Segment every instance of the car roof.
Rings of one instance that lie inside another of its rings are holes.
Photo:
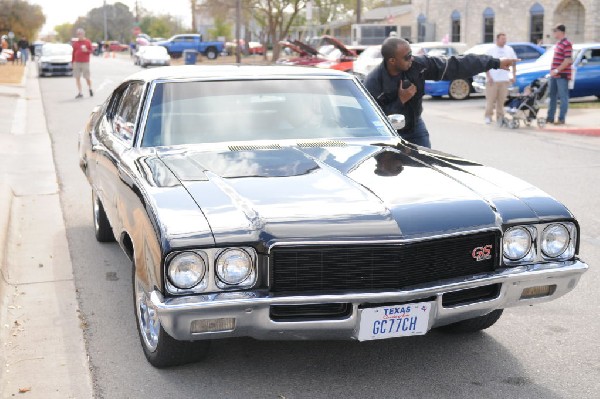
[[[308,78],[312,77],[331,78],[352,78],[352,75],[339,71],[331,69],[312,68],[297,66],[269,66],[247,65],[207,65],[203,66],[189,65],[175,66],[164,67],[138,72],[128,77],[126,80],[142,80],[146,81],[165,80],[224,79],[222,78],[233,79],[237,78],[246,79],[271,77],[276,78]]]

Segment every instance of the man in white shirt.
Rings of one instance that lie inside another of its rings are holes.
[[[485,123],[489,125],[492,121],[493,111],[495,106],[496,112],[496,119],[500,125],[504,117],[504,106],[508,93],[508,87],[515,81],[516,71],[516,62],[511,65],[512,75],[508,70],[500,69],[491,69],[486,72],[486,88],[485,92],[486,100]],[[517,59],[516,55],[514,51],[510,46],[506,45],[506,34],[502,33],[498,33],[496,37],[496,44],[486,54],[499,59]]]

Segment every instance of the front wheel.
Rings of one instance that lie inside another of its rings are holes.
[[[470,96],[470,84],[467,80],[463,79],[458,79],[451,81],[448,90],[448,94],[452,99],[459,100],[464,100]]]
[[[98,242],[111,242],[115,241],[114,235],[111,227],[105,212],[102,204],[95,191],[92,190],[93,213],[93,217],[95,232],[95,236]]]
[[[218,57],[218,53],[216,49],[213,47],[209,47],[206,51],[205,55],[209,60],[213,60],[217,58]]]
[[[134,264],[133,269],[133,291],[136,323],[142,347],[147,361],[153,366],[157,368],[163,368],[181,365],[198,361],[204,358],[208,351],[210,345],[210,341],[178,341],[173,338],[163,329],[156,311],[152,305],[149,294],[144,287],[144,285],[137,276]]]
[[[455,323],[440,327],[438,328],[442,331],[450,333],[472,333],[480,331],[488,328],[495,324],[499,319],[503,313],[503,309],[497,309],[486,315],[470,319],[465,320]]]

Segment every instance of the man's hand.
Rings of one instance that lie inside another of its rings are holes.
[[[410,100],[416,93],[417,89],[415,85],[411,83],[409,87],[404,89],[402,87],[402,83],[401,83],[398,90],[398,96],[403,105],[404,104]]]
[[[501,58],[500,61],[500,67],[497,69],[501,69],[508,70],[517,62],[521,60],[519,59],[513,59],[505,58]]]

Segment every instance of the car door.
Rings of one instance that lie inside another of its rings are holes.
[[[97,193],[101,199],[105,211],[114,230],[118,232],[119,226],[113,224],[119,221],[117,210],[121,196],[121,190],[126,189],[127,180],[125,176],[129,175],[124,170],[123,155],[133,147],[135,131],[141,101],[144,89],[143,82],[126,82],[115,90],[107,108],[106,114],[98,127],[98,146],[96,152]]]
[[[600,96],[600,46],[597,47],[584,49],[576,59],[574,63],[574,86],[570,93],[571,97],[596,96]]]

